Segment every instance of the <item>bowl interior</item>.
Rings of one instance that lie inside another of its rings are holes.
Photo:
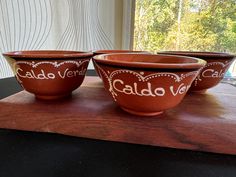
[[[199,68],[205,65],[207,63],[203,60],[197,58],[181,56],[166,55],[140,54],[106,54],[104,55],[99,55],[94,57],[94,59],[98,62],[105,64],[118,65],[123,66],[138,67],[143,68],[141,67],[148,68],[195,68]]]

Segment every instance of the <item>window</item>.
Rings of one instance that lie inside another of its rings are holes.
[[[159,0],[136,0],[135,20],[134,39],[134,50],[145,50],[154,52],[166,50],[214,51],[236,53],[236,0]],[[232,65],[231,69],[236,73],[236,67]]]
[[[134,48],[138,50],[147,50],[155,52],[161,50],[197,50],[231,52],[236,53],[236,0],[226,0],[222,1],[214,0],[136,0],[135,21]]]

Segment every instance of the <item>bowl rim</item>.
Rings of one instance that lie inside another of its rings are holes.
[[[157,52],[157,54],[162,54],[177,55],[193,57],[206,59],[210,58],[208,59],[230,59],[236,57],[236,55],[224,52],[218,52],[202,51],[159,51],[161,52]]]
[[[145,54],[141,53],[137,54],[133,53],[117,53],[115,54],[107,54],[97,55],[93,57],[93,61],[96,63],[115,66],[120,67],[138,68],[153,69],[197,69],[201,68],[206,65],[207,62],[201,59],[192,57],[184,56],[171,55],[161,54]],[[132,62],[117,60],[111,60],[103,59],[107,56],[113,56],[115,55],[136,55],[142,56],[140,55],[151,56],[164,57],[171,58],[175,57],[174,58],[195,60],[197,62],[195,63],[171,63],[161,63],[141,62]]]
[[[20,50],[19,51],[15,51],[5,52],[1,54],[6,57],[11,57],[17,59],[21,59],[25,58],[30,59],[39,59],[37,60],[44,59],[58,59],[77,58],[84,58],[91,57],[93,56],[93,52],[88,51],[88,52],[81,51],[67,50]]]

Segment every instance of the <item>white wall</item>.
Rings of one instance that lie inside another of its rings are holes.
[[[83,51],[103,49],[126,49],[130,47],[130,36],[132,33],[130,29],[131,17],[131,6],[134,0],[27,0],[0,0],[0,51],[2,52],[20,50],[58,49],[75,50],[79,50]],[[12,76],[11,70],[1,55],[0,60],[0,78],[8,77]],[[90,63],[89,69],[93,68]]]

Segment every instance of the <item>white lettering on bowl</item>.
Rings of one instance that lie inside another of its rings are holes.
[[[175,97],[176,96],[185,94],[189,89],[191,85],[186,84],[184,80],[190,76],[194,75],[195,77],[199,72],[200,71],[195,71],[189,72],[185,74],[178,75],[174,73],[166,72],[147,74],[143,71],[139,73],[135,71],[123,69],[116,70],[111,72],[112,71],[106,71],[100,67],[100,66],[95,63],[95,65],[99,72],[101,77],[104,81],[109,83],[109,90],[112,95],[114,100],[116,101],[116,97],[118,96],[118,93],[123,93],[121,94],[129,95],[145,97],[162,97],[166,95],[167,94],[169,94]],[[158,83],[156,80],[162,77],[167,77],[171,79],[173,83],[168,86],[163,86],[163,82]],[[130,77],[134,77],[134,82],[130,84],[129,80],[125,79],[126,78],[132,78]],[[125,74],[128,76],[122,77],[119,76],[123,74]]]
[[[66,61],[58,63],[56,62],[47,62],[49,61],[41,62],[37,62],[35,63],[34,61],[30,62],[26,61],[20,61],[16,62],[14,68],[15,66],[16,75],[17,77],[20,81],[21,82],[20,78],[30,79],[43,80],[55,79],[58,78],[63,79],[76,77],[85,75],[87,68],[85,67],[81,67],[82,65],[87,64],[88,64],[89,60],[84,60],[82,61]],[[61,66],[65,65],[66,64],[71,64],[76,65],[76,67],[72,67],[72,69],[68,68],[63,69],[53,73],[54,72],[50,72],[43,69],[41,69],[36,72],[34,68],[36,68],[43,65],[51,65],[56,68],[58,68]],[[18,65],[24,65],[24,64],[28,65],[32,67],[32,69],[25,71]]]

